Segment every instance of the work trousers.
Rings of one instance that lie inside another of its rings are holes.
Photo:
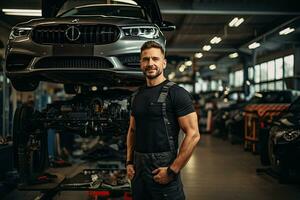
[[[174,160],[176,156],[173,152],[169,152],[151,153],[144,153],[134,152],[134,159],[135,175],[133,178],[131,183],[133,199],[136,200],[184,200],[185,198],[183,187],[181,180],[179,175],[170,182],[166,184],[160,184],[154,181],[154,174],[152,174],[152,171],[160,167],[168,167]]]

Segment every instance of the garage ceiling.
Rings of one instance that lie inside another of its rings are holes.
[[[296,1],[280,0],[274,1],[270,0],[177,0],[158,0],[159,6],[164,20],[172,22],[176,25],[177,29],[172,32],[165,32],[167,40],[167,51],[171,64],[177,72],[180,65],[183,60],[193,59],[194,54],[198,52],[204,55],[200,58],[195,60],[195,69],[201,73],[207,71],[209,65],[216,64],[217,68],[212,76],[215,74],[215,78],[223,78],[216,74],[226,74],[229,66],[230,67],[240,62],[241,56],[235,59],[227,58],[230,53],[238,52],[241,55],[246,55],[251,56],[252,51],[248,49],[248,45],[256,41],[261,42],[261,47],[256,50],[258,54],[276,50],[292,48],[299,45],[300,23],[300,7],[296,5]],[[25,1],[13,0],[8,1],[0,1],[0,8],[21,8],[40,9],[42,4],[40,0],[29,0]],[[10,26],[22,21],[28,20],[33,17],[26,17],[6,16],[1,12],[0,20]],[[229,23],[234,17],[243,18],[244,22],[239,27],[229,27]],[[293,33],[285,36],[279,36],[278,32],[289,26],[296,29]],[[215,36],[219,37],[223,40],[217,44],[210,44],[210,40]],[[205,45],[211,45],[211,51],[205,51],[201,48]]]

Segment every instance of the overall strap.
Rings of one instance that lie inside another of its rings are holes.
[[[167,96],[170,88],[171,87],[176,84],[173,82],[168,82],[168,83],[164,85],[158,98],[158,103],[161,103],[162,107],[162,113],[165,126],[167,136],[171,152],[172,152],[176,155],[177,154],[176,149],[176,148],[173,136],[170,136],[171,131],[172,132],[171,128],[171,124],[169,121],[167,116],[166,105]]]

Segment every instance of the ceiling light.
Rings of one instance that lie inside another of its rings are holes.
[[[244,22],[244,18],[240,18],[236,17],[230,22],[229,21],[229,26],[232,27],[237,27]]]
[[[24,13],[41,13],[41,10],[39,9],[2,9],[2,12],[14,12],[19,13],[17,12]]]
[[[213,64],[209,66],[210,71],[211,70],[215,70],[216,68],[216,66],[217,65]]]
[[[287,27],[289,28],[284,29],[279,32],[279,35],[286,35],[296,30],[293,28]]]
[[[234,52],[236,53],[233,53],[229,54],[229,58],[233,58],[231,59],[236,58],[238,57],[238,53]]]
[[[209,45],[204,45],[202,49],[205,51],[209,51],[211,48],[211,46]]]
[[[260,46],[260,43],[256,42],[253,43],[248,46],[249,49],[254,49]]]
[[[192,64],[192,61],[188,60],[190,61],[187,61],[183,64],[186,66],[192,66],[193,62]]]
[[[210,43],[213,44],[218,44],[222,39],[219,37],[216,36],[210,40]]]
[[[195,53],[194,55],[196,58],[200,58],[204,56],[203,55],[200,51],[199,53]]]
[[[98,89],[98,87],[96,86],[92,86],[91,90],[93,91],[97,91]]]
[[[234,26],[237,27],[244,22],[244,19],[242,18],[240,18],[235,24]]]
[[[137,5],[137,3],[135,1],[131,0],[112,0],[114,1],[124,3],[132,4],[133,5]]]
[[[179,70],[180,72],[184,72],[185,68],[185,65],[181,65],[179,68]]]
[[[42,11],[39,9],[2,9],[2,13],[3,11],[6,15],[10,15],[25,16],[42,16]]]
[[[26,13],[28,12],[23,13],[19,12],[21,13],[17,12],[8,12],[6,13],[5,14],[5,15],[9,15],[20,16],[36,16],[40,17],[43,15],[40,13]]]

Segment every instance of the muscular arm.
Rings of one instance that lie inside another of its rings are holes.
[[[174,161],[170,167],[173,170],[177,173],[184,167],[190,158],[197,144],[200,139],[200,134],[198,128],[198,123],[197,116],[195,112],[186,115],[178,118],[179,124],[185,135],[184,139],[180,147],[178,156],[177,157]]]
[[[135,126],[135,120],[133,116],[130,116],[130,122],[128,131],[127,136],[127,161],[133,161],[134,142]]]

